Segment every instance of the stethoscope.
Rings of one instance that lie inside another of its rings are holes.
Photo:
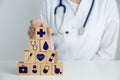
[[[54,19],[55,25],[57,32],[56,33],[52,33],[53,37],[54,35],[63,34],[65,33],[60,32],[60,30],[61,30],[64,19],[64,18],[66,11],[66,7],[63,3],[62,1],[64,0],[60,0],[59,4],[57,5],[54,11]],[[84,33],[85,28],[91,13],[94,5],[95,0],[93,0],[90,8],[85,20],[83,25],[80,29],[78,33],[78,35],[83,35]],[[57,27],[56,18],[58,8],[59,8],[62,7],[63,9],[63,14],[62,21],[59,28]],[[65,34],[67,34],[69,34],[69,31],[66,31]]]
[[[37,46],[36,41],[30,41],[31,46],[32,46],[34,51],[38,50],[37,49]]]

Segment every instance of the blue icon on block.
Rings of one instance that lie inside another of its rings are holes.
[[[43,73],[47,74],[50,68],[48,65],[46,65],[43,70]]]
[[[62,71],[61,73],[60,68],[57,68],[55,64],[54,67],[54,72],[57,74],[62,74]]]
[[[48,50],[49,47],[47,42],[45,40],[44,46],[43,44],[43,49],[46,50]]]
[[[44,29],[40,29],[37,33],[37,35],[40,35],[38,36],[42,37],[47,33],[42,30]]]
[[[52,62],[54,57],[55,57],[55,53],[52,53],[49,59],[49,62]]]
[[[45,57],[45,55],[40,53],[41,54],[37,54],[36,57],[39,61],[42,61]]]
[[[19,73],[28,73],[28,67],[27,67],[24,65],[23,65],[19,67]]]
[[[34,74],[37,73],[36,66],[37,65],[33,65],[33,70],[32,71]]]

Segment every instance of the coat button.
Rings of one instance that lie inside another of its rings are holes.
[[[69,31],[64,32],[67,34],[69,34]]]
[[[54,36],[54,33],[50,34],[53,36]]]

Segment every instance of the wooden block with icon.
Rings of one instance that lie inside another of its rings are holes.
[[[41,75],[52,75],[52,74],[51,71],[52,73],[52,68],[51,64],[49,64],[43,63],[41,66]]]
[[[30,75],[40,75],[40,70],[41,66],[40,68],[41,64],[31,63],[30,66]]]
[[[36,52],[40,51],[40,40],[34,39],[29,39],[28,42],[28,47],[29,51]]]
[[[30,64],[29,63],[19,62],[18,63],[18,73],[17,71],[18,75],[29,75],[30,73]]]
[[[38,39],[47,39],[48,35],[47,34],[47,27],[36,27],[35,30],[35,38]]]
[[[52,75],[61,76],[63,75],[63,62],[57,62],[59,63],[52,64]]]
[[[41,51],[51,51],[52,49],[52,43],[50,39],[45,39],[47,40],[40,40],[40,44],[42,45],[40,45]]]
[[[46,52],[47,58],[47,63],[57,63],[58,61],[58,52],[55,50],[50,51]]]
[[[24,63],[35,63],[35,52],[30,52],[29,50],[25,50],[24,53]]]
[[[46,57],[47,59],[46,52],[36,52],[35,59],[35,63],[46,63]]]

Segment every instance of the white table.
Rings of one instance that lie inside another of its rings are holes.
[[[84,61],[78,61],[70,62],[72,61],[64,62],[64,76],[18,76],[17,73],[17,62],[19,61],[0,61],[0,80],[120,80],[120,61],[98,61],[94,62],[86,61],[82,62]]]

